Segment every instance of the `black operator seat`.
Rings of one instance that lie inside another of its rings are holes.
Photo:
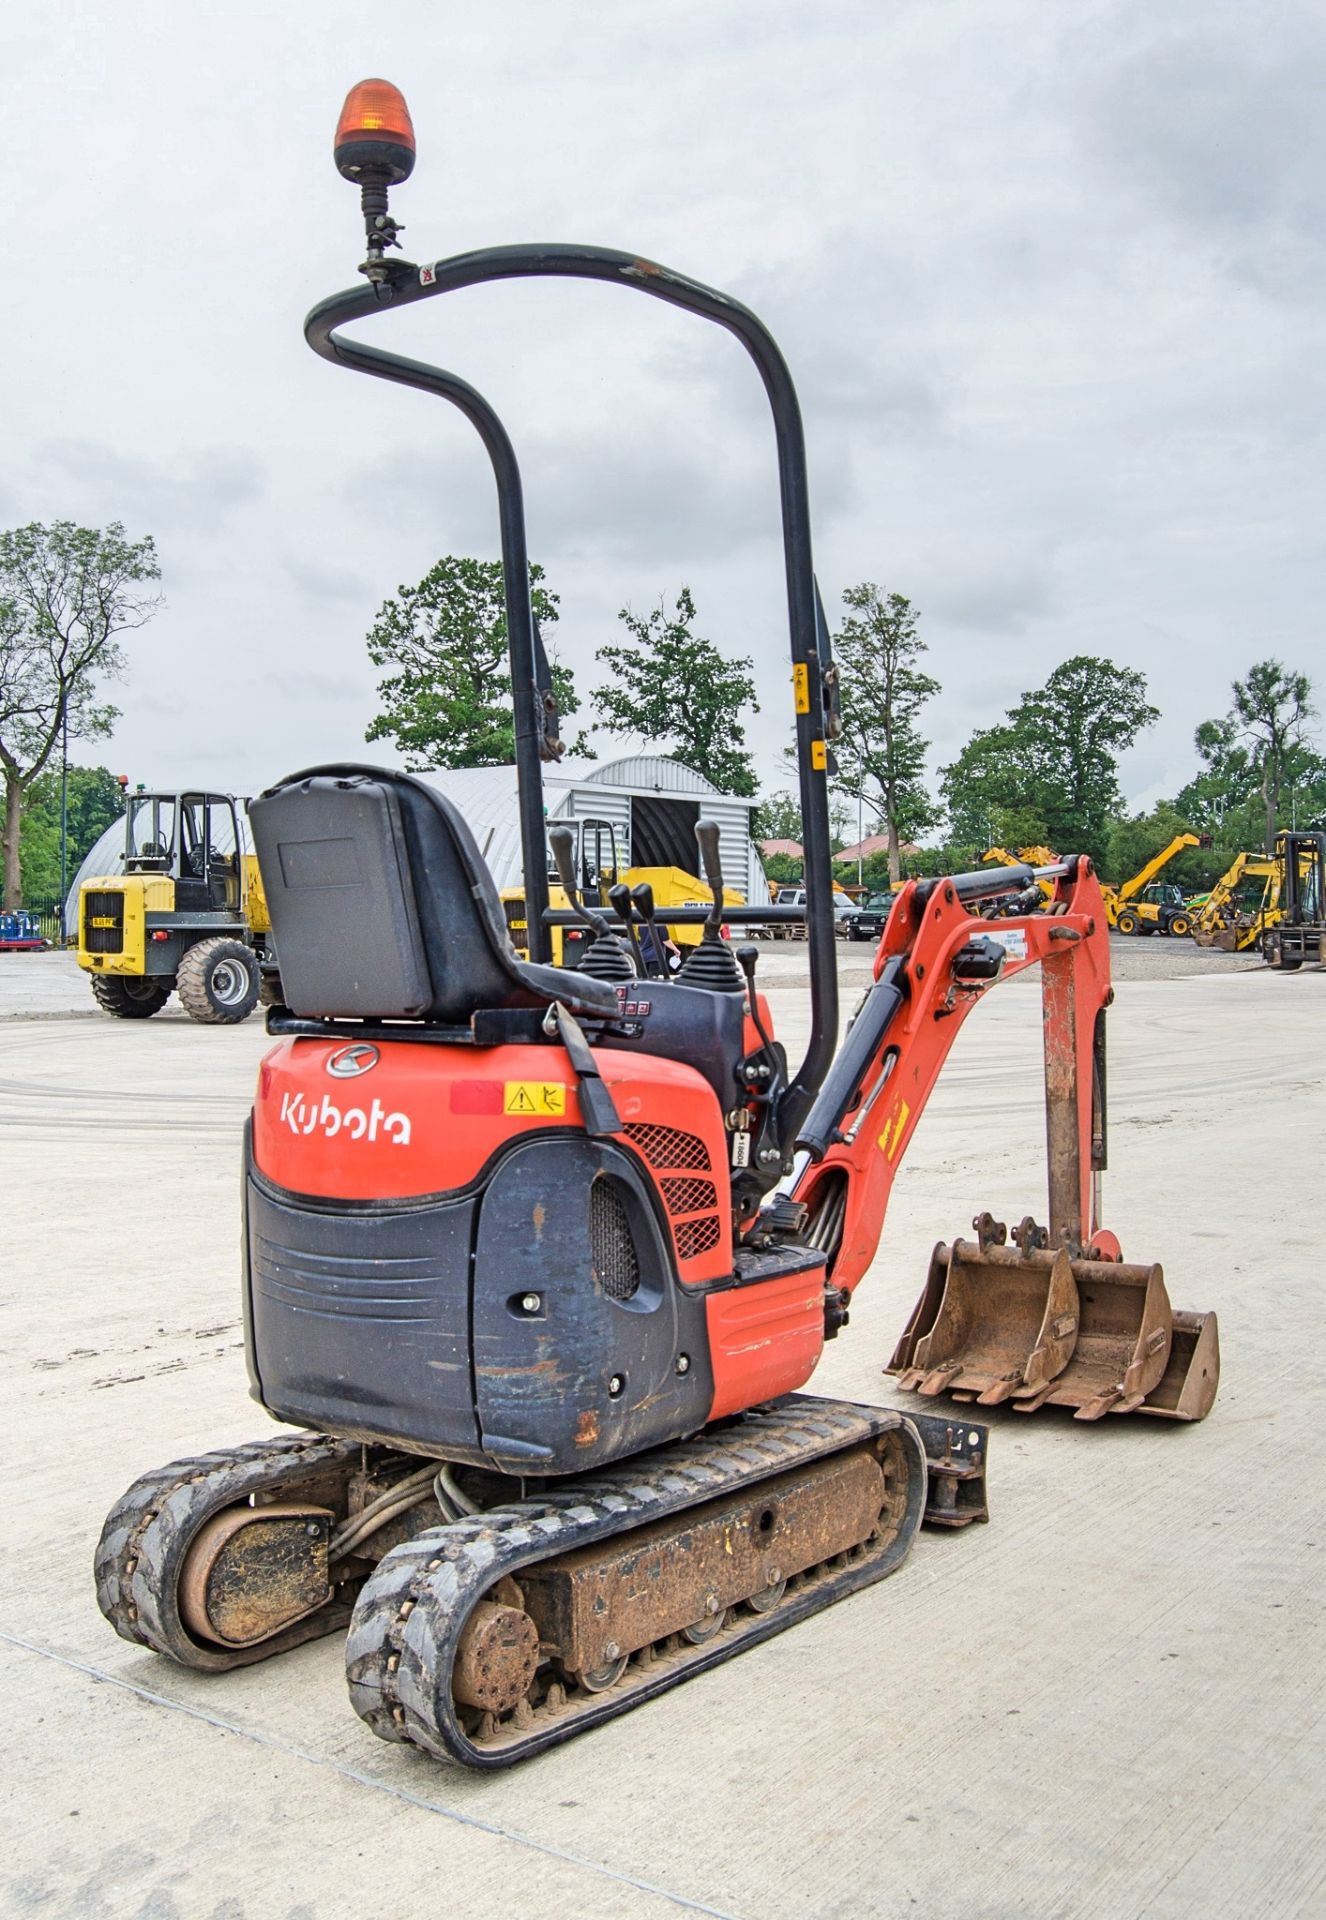
[[[615,1017],[619,1003],[612,985],[575,971],[522,962],[509,946],[498,892],[463,816],[439,791],[407,774],[354,764],[320,766],[288,777],[250,803],[250,820],[274,933],[284,1001],[297,1016],[419,1020],[463,1026],[480,1010],[545,1007],[558,1000],[576,1014]]]

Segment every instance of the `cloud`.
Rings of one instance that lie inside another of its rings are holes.
[[[207,535],[237,511],[261,499],[267,479],[264,464],[247,449],[220,447],[193,448],[171,460],[132,455],[110,446],[89,441],[56,440],[37,446],[30,459],[39,481],[71,503],[65,515],[82,514],[100,523],[121,518],[132,536],[143,531]]]
[[[1326,117],[1322,110],[1326,63],[1326,29],[1319,11],[1314,18],[1289,7],[1261,17],[1255,32],[1250,14],[1234,25],[1217,21],[1197,31],[1160,34],[1152,43],[1101,71],[1083,91],[1080,126],[1085,147],[1151,217],[1165,220],[1182,245],[1206,247],[1223,270],[1276,297],[1298,299],[1320,289],[1326,226],[1320,183],[1326,172]]]

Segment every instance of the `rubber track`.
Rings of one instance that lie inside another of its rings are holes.
[[[199,1527],[214,1513],[265,1492],[298,1500],[302,1486],[337,1471],[354,1472],[362,1453],[358,1443],[317,1436],[286,1435],[165,1465],[137,1479],[109,1512],[97,1546],[94,1565],[97,1600],[102,1613],[121,1637],[197,1670],[220,1671],[256,1662],[341,1628],[351,1615],[350,1601],[331,1601],[324,1609],[252,1648],[230,1649],[198,1643],[180,1621],[176,1596],[182,1564]]]
[[[386,1554],[358,1597],[345,1650],[352,1705],[379,1738],[418,1746],[436,1757],[480,1769],[502,1768],[614,1716],[896,1570],[908,1553],[926,1506],[926,1458],[915,1426],[898,1410],[790,1397],[775,1410],[750,1412],[728,1430],[657,1450],[525,1502],[429,1530]],[[769,1614],[729,1611],[728,1624],[711,1642],[643,1650],[614,1687],[600,1694],[574,1691],[490,1728],[487,1741],[467,1735],[455,1710],[450,1681],[457,1647],[473,1605],[501,1578],[527,1565],[642,1526],[886,1433],[900,1434],[910,1468],[907,1505],[895,1538],[856,1558],[840,1555],[822,1573],[794,1586]]]

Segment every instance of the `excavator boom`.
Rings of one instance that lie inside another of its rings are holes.
[[[1159,1266],[1123,1263],[1118,1241],[1100,1219],[1100,1177],[1106,1166],[1105,1013],[1111,1001],[1107,923],[1101,891],[1088,861],[1075,858],[1038,877],[1028,869],[910,884],[899,897],[882,936],[871,986],[797,1144],[807,1157],[794,1180],[791,1197],[806,1210],[808,1238],[825,1253],[843,1319],[852,1292],[874,1258],[897,1169],[963,1021],[993,985],[1034,965],[1041,965],[1049,1224],[1026,1217],[1011,1235],[987,1213],[974,1220],[977,1240],[937,1246],[926,1285],[890,1364],[904,1389],[1032,1411],[1044,1404],[1070,1405],[1080,1419],[1138,1410],[1198,1420],[1211,1408],[1219,1378],[1215,1316],[1172,1313]],[[1024,912],[992,922],[972,919],[971,908],[1016,877],[1054,879],[1054,898],[1043,912],[1033,887],[1025,888]]]

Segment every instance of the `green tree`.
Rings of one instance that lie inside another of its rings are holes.
[[[1255,800],[1259,814],[1256,832],[1267,852],[1272,852],[1285,795],[1304,789],[1305,813],[1314,813],[1322,759],[1309,745],[1308,734],[1314,711],[1311,702],[1312,683],[1306,674],[1286,669],[1280,661],[1269,659],[1252,665],[1245,680],[1233,682],[1231,708],[1225,717],[1202,722],[1195,732],[1195,745],[1205,771],[1178,796],[1194,813],[1218,816],[1222,830],[1230,813],[1248,815],[1248,803]],[[1252,831],[1244,829],[1250,845]]]
[[[741,717],[745,710],[757,711],[749,658],[727,660],[712,642],[693,631],[697,613],[689,588],[682,585],[670,615],[663,600],[644,618],[625,607],[618,613],[629,638],[599,648],[595,658],[606,671],[606,682],[592,694],[596,729],[664,746],[672,757],[703,774],[722,792],[744,796],[755,794],[756,782]]]
[[[1117,775],[1118,757],[1159,714],[1147,701],[1145,676],[1095,656],[1076,656],[1054,669],[1043,687],[1024,694],[1000,725],[978,731],[953,763],[943,769],[941,783],[954,841],[976,843],[990,837],[1002,843],[1000,827],[1043,824],[1045,842],[1061,853],[1085,852],[1099,862],[1105,854],[1109,822],[1123,810]]]
[[[93,739],[108,735],[118,709],[95,699],[99,678],[119,676],[125,664],[117,636],[144,624],[160,606],[160,596],[140,590],[161,577],[152,537],[130,542],[118,521],[101,531],[59,521],[46,526],[35,523],[0,534],[0,766],[4,774],[3,897],[7,909],[22,904],[21,815],[25,795],[48,764],[62,738]]]
[[[376,689],[383,708],[365,732],[367,741],[393,738],[409,769],[503,765],[515,759],[515,735],[502,564],[461,556],[445,556],[413,587],[403,586],[381,606],[366,641],[373,665],[391,669]],[[559,598],[543,587],[544,569],[530,565],[531,604],[540,631],[557,621]],[[578,707],[571,670],[553,662],[552,680],[560,714],[572,714]]]
[[[765,858],[764,865],[767,879],[773,887],[796,885],[802,881],[804,872],[804,861],[793,856],[778,854]]]
[[[780,791],[762,798],[752,817],[752,837],[758,840],[787,839],[800,843],[802,837],[803,825],[799,798],[789,791]]]
[[[840,686],[842,733],[836,744],[838,793],[856,799],[859,795],[887,835],[890,880],[901,878],[900,843],[919,836],[940,817],[924,786],[923,772],[928,743],[917,727],[918,710],[939,690],[939,682],[920,670],[918,663],[927,648],[917,632],[918,614],[906,597],[895,592],[884,595],[874,582],[865,582],[844,591],[842,598],[848,614],[833,641]]]
[[[27,789],[21,818],[20,855],[24,899],[58,894],[60,881],[61,782],[58,768],[48,767]],[[69,766],[67,792],[67,876],[71,878],[99,836],[124,813],[125,799],[119,781],[104,767]]]

